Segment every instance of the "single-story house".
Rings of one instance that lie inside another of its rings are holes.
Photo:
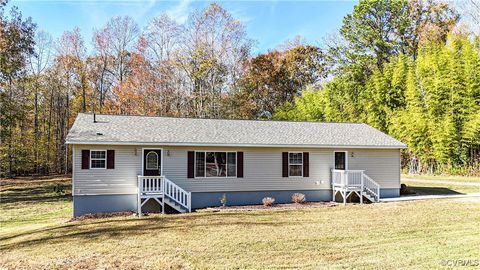
[[[305,194],[308,201],[331,201],[336,196],[344,200],[354,193],[364,200],[375,202],[380,198],[400,196],[400,150],[406,145],[370,126],[360,123],[339,123],[206,119],[113,115],[99,115],[79,113],[67,137],[67,144],[72,145],[73,159],[73,192],[74,216],[92,213],[123,211],[145,211],[144,207],[156,201],[157,209],[164,211],[164,207],[170,207],[180,212],[187,212],[195,209],[221,205],[220,199],[225,194],[228,205],[261,204],[263,197],[274,197],[277,203],[290,202],[292,194],[298,192]]]

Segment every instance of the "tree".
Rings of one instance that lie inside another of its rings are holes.
[[[295,96],[300,95],[303,89],[312,86],[318,86],[318,84],[326,75],[323,52],[317,47],[306,45],[301,45],[284,51],[277,50],[264,54],[260,55],[250,60],[240,84],[240,90],[233,97],[249,111],[243,117],[253,118],[262,117],[270,118],[273,114],[276,108],[288,102],[292,102]]]
[[[25,127],[21,124],[25,115],[21,105],[25,101],[26,95],[24,89],[16,84],[25,76],[28,56],[33,54],[35,42],[34,35],[36,26],[31,20],[31,18],[23,19],[22,15],[15,6],[10,9],[10,17],[5,14],[6,0],[0,3],[0,80],[0,135],[2,159],[8,159],[8,175],[13,175],[15,163],[19,159],[14,153],[21,148],[19,136],[14,136],[14,130],[20,129],[25,133]],[[2,166],[1,171],[7,169]],[[1,162],[2,165],[7,163]]]
[[[94,31],[94,45],[96,53],[95,58],[91,59],[92,67],[92,71],[94,75],[95,86],[99,103],[99,110],[102,111],[107,94],[113,94],[113,100],[115,97],[115,93],[111,92],[111,88],[115,85],[121,93],[123,87],[123,83],[130,71],[129,67],[129,63],[133,47],[136,43],[139,33],[138,25],[129,16],[117,16],[110,19],[102,29]],[[109,110],[112,112],[115,110]]]
[[[31,54],[29,58],[29,71],[31,75],[32,85],[34,96],[34,138],[33,142],[34,156],[35,172],[39,173],[41,163],[40,158],[40,144],[41,140],[39,117],[40,119],[40,102],[42,90],[45,86],[44,79],[45,72],[48,66],[51,64],[53,52],[52,51],[53,47],[51,35],[43,31],[38,31],[35,36],[35,50],[34,54]]]
[[[217,4],[213,3],[204,10],[195,12],[191,14],[185,26],[185,31],[182,35],[181,46],[179,53],[179,65],[188,80],[187,85],[190,91],[192,108],[190,114],[199,117],[222,117],[221,104],[224,95],[234,89],[243,73],[243,69],[250,54],[251,42],[246,35],[245,27],[227,11]]]
[[[403,54],[391,57],[381,70],[376,68],[365,83],[360,83],[353,73],[344,73],[336,76],[323,85],[322,89],[304,91],[301,97],[296,97],[294,101],[278,108],[274,115],[275,119],[365,122],[379,129],[406,143],[409,148],[402,153],[404,163],[412,173],[434,173],[443,172],[469,174],[477,174],[480,168],[479,122],[480,100],[480,47],[477,39],[473,39],[462,33],[453,33],[448,36],[446,43],[431,41],[420,47],[418,57],[414,59]]]
[[[448,33],[458,21],[458,14],[447,4],[431,0],[426,1],[420,0],[364,0],[355,6],[353,13],[345,16],[339,33],[344,42],[340,42],[329,49],[334,66],[343,70],[350,68],[360,68],[368,77],[376,68],[382,70],[384,65],[391,56],[402,54],[416,58],[418,47],[421,42],[430,40],[445,42]]]
[[[87,60],[86,50],[83,38],[78,27],[72,31],[65,31],[62,35],[58,43],[57,50],[57,58],[64,64],[65,68],[70,71],[72,80],[73,90],[80,99],[80,112],[86,112],[89,105],[88,96],[90,91],[88,83]],[[75,100],[76,104],[79,101]]]

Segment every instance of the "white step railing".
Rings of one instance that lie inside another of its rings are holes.
[[[186,191],[168,179],[164,176],[138,176],[138,188],[139,196],[147,196],[158,195],[159,198],[163,198],[166,196],[171,200],[185,208],[191,213],[191,192]]]
[[[359,191],[372,197],[375,202],[378,202],[380,198],[380,185],[367,175],[364,172],[364,170],[338,170],[334,169],[332,172],[332,188],[335,193],[335,189],[341,189],[347,191]]]
[[[374,201],[377,202],[380,200],[380,185],[367,175],[365,173],[363,176],[363,190],[373,197]]]
[[[191,192],[188,192],[183,189],[171,181],[166,178],[164,178],[164,189],[165,193],[168,197],[187,209],[188,209],[188,212],[191,212]]]

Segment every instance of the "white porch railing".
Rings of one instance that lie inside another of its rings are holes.
[[[141,198],[153,198],[157,200],[162,198],[162,206],[166,202],[165,197],[171,200],[175,203],[185,208],[189,212],[191,212],[191,192],[186,191],[168,179],[164,176],[138,176],[138,193],[140,209],[144,203],[140,203]]]
[[[332,169],[332,187],[334,194],[338,191],[340,191],[345,200],[351,192],[356,192],[360,197],[361,202],[363,201],[362,198],[364,196],[375,202],[378,202],[380,198],[380,185],[374,181],[374,180],[364,173],[364,170],[340,170]]]
[[[368,175],[364,174],[363,184],[365,192],[374,198],[374,200],[378,202],[380,199],[380,185],[371,178]]]
[[[162,193],[164,189],[163,190],[163,185],[165,177],[163,176],[138,176],[138,182],[139,192],[142,194]]]
[[[362,187],[362,179],[364,174],[364,170],[332,170],[332,184],[336,186],[343,187]]]

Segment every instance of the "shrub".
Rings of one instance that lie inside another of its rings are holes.
[[[262,202],[264,206],[273,206],[275,201],[275,199],[271,197],[266,197],[262,199]]]
[[[223,207],[225,207],[227,203],[227,197],[225,193],[221,196],[223,197],[220,197],[220,201]]]
[[[304,203],[306,201],[306,197],[305,194],[299,193],[294,193],[292,196],[292,202],[295,203]]]
[[[55,184],[51,186],[51,190],[58,195],[64,195],[65,193],[65,189],[63,185],[59,184]]]
[[[405,195],[414,194],[416,193],[411,190],[410,189],[407,185],[402,183],[401,186],[400,191],[400,195]]]

